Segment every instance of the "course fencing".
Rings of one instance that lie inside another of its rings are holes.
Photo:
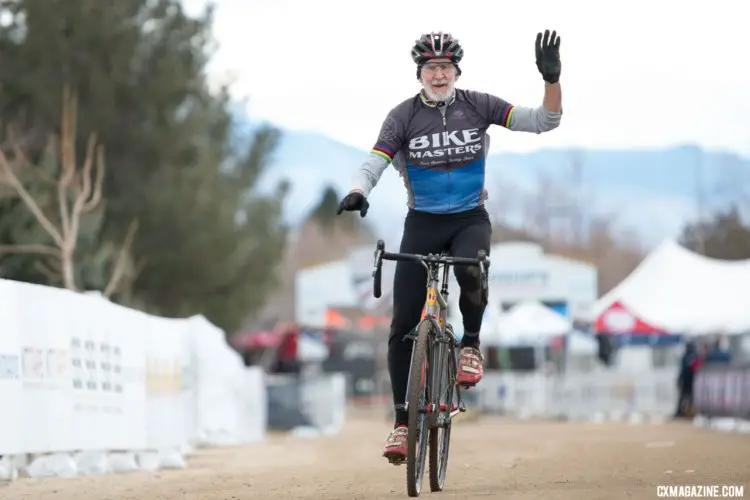
[[[184,466],[183,454],[198,446],[252,443],[265,439],[268,419],[268,396],[266,378],[260,368],[245,368],[239,355],[226,344],[224,332],[201,316],[184,319],[160,318],[120,306],[97,296],[0,279],[0,421],[0,477],[13,477],[19,465],[26,465],[30,475],[76,475]],[[344,400],[341,375],[332,374],[305,381],[302,399],[310,424],[334,431],[342,425]]]

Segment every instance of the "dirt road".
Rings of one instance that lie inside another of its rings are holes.
[[[657,485],[671,484],[678,485],[744,485],[746,499],[750,497],[750,436],[719,433],[676,423],[632,425],[611,423],[593,424],[518,422],[484,417],[476,422],[456,422],[446,490],[439,494],[430,493],[428,480],[423,487],[422,498],[467,498],[611,500],[620,498],[643,499],[657,498]],[[393,467],[378,456],[388,428],[382,418],[365,420],[352,418],[343,433],[334,437],[312,439],[276,436],[261,445],[205,450],[193,456],[188,470],[66,479],[22,479],[7,486],[0,486],[0,498],[18,500],[174,500],[262,499],[267,500],[306,499],[389,499],[406,498],[405,467]]]

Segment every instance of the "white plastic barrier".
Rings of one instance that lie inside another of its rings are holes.
[[[541,373],[528,374],[487,372],[478,388],[478,407],[483,411],[504,413],[522,417],[542,417],[578,419],[590,419],[636,417],[665,418],[675,411],[677,394],[674,370],[656,370],[636,374],[613,371],[597,370],[591,373],[567,374],[560,376],[547,376]]]
[[[566,376],[560,390],[555,392],[554,406],[560,414],[570,418],[579,419],[600,418],[603,416],[617,419],[623,417],[641,417],[666,418],[675,412],[677,401],[676,373],[674,369],[656,369],[639,373],[599,371],[589,374],[571,374]]]
[[[302,380],[302,408],[304,413],[309,416],[312,425],[328,435],[339,432],[344,425],[346,405],[346,377],[340,373],[333,374]]]
[[[205,443],[245,443],[263,440],[266,427],[266,396],[262,370],[244,368],[239,355],[230,349],[224,339],[224,333],[201,316],[185,319],[169,319],[152,316],[111,303],[105,299],[54,288],[4,280],[0,280],[0,401],[0,455],[119,451],[134,452],[159,451],[164,466],[164,453],[181,452],[191,445]]]
[[[548,415],[552,397],[551,390],[551,381],[541,373],[520,373],[486,372],[481,382],[476,389],[478,396],[478,407],[484,411],[513,414],[520,417],[543,416]]]
[[[271,375],[266,379],[269,399],[268,427],[275,430],[290,430],[295,432],[302,428],[307,435],[334,434],[341,430],[345,422],[347,401],[346,390],[346,376],[341,373],[303,373],[298,375]]]
[[[224,332],[201,316],[190,318],[190,336],[192,343],[191,355],[194,363],[195,403],[197,410],[197,439],[199,444],[234,444],[254,442],[264,439],[267,419],[267,402],[263,369],[257,367],[245,368],[239,355],[229,348],[224,339]]]

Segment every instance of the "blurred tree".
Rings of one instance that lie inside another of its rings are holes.
[[[76,97],[67,86],[64,91],[61,133],[59,138],[51,137],[39,165],[32,164],[14,134],[9,130],[7,143],[10,159],[0,147],[0,185],[10,188],[10,194],[17,197],[36,222],[29,231],[28,218],[21,215],[4,219],[0,225],[16,244],[0,244],[0,257],[10,255],[35,255],[34,268],[52,284],[60,284],[69,290],[80,291],[79,283],[85,274],[93,275],[92,281],[99,281],[104,296],[108,298],[135,278],[135,268],[129,251],[137,228],[136,220],[132,221],[122,245],[117,249],[111,242],[94,249],[102,219],[102,192],[105,170],[103,147],[97,144],[95,134],[90,134],[82,169],[76,165]],[[90,250],[85,259],[81,259],[81,243]]]
[[[97,239],[101,242],[121,239],[134,219],[139,221],[138,237],[133,244],[133,258],[143,266],[132,286],[131,304],[164,316],[202,313],[224,328],[232,329],[245,316],[261,306],[274,282],[274,270],[283,250],[285,230],[280,217],[284,188],[265,198],[253,188],[270,161],[279,133],[267,127],[245,138],[246,149],[238,151],[231,145],[233,121],[227,89],[209,89],[205,69],[211,55],[211,7],[196,19],[186,16],[179,0],[120,0],[108,3],[89,0],[0,0],[0,120],[14,125],[31,162],[36,163],[43,155],[49,133],[60,134],[60,86],[69,85],[79,95],[79,151],[85,151],[85,138],[94,130],[107,150],[107,174],[102,193],[107,201]],[[6,278],[45,282],[27,258],[2,267]],[[0,219],[13,218],[13,228],[30,224],[18,214],[19,198],[0,199]],[[80,287],[92,289],[96,277],[88,273]],[[17,244],[9,233],[0,232],[2,244]],[[114,300],[125,300],[115,293]]]
[[[705,256],[717,259],[732,260],[750,259],[750,226],[743,219],[740,209],[737,204],[732,204],[727,209],[718,211],[707,221],[686,224],[681,233],[680,241],[685,247],[697,252],[702,248]]]
[[[164,185],[171,188],[163,196],[150,202],[153,209],[143,222],[142,226],[162,231],[159,236],[143,243],[141,247],[154,273],[142,276],[138,284],[149,296],[160,297],[159,304],[171,314],[188,315],[198,310],[225,328],[234,329],[246,315],[262,306],[276,283],[277,264],[282,256],[287,230],[282,224],[281,205],[288,189],[288,185],[280,185],[272,197],[262,197],[248,190],[263,170],[277,140],[277,131],[267,128],[257,133],[245,159],[224,173],[208,175],[201,163],[180,172],[180,181],[164,179]]]
[[[320,226],[325,229],[332,229],[335,223],[339,223],[343,226],[354,226],[351,222],[351,217],[348,217],[343,213],[337,216],[338,207],[340,200],[339,196],[334,187],[329,185],[323,191],[320,202],[313,210],[310,217],[319,222]]]
[[[369,225],[362,219],[358,212],[343,212],[337,216],[339,203],[342,198],[333,186],[329,185],[323,189],[319,203],[313,208],[307,220],[313,221],[319,225],[322,230],[329,234],[336,229],[348,232],[352,234],[356,234],[364,231],[370,233]]]

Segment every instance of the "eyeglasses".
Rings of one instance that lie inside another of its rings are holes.
[[[455,70],[455,66],[449,62],[445,62],[443,63],[428,63],[423,66],[423,72],[436,73],[438,69],[444,74],[449,74]]]

